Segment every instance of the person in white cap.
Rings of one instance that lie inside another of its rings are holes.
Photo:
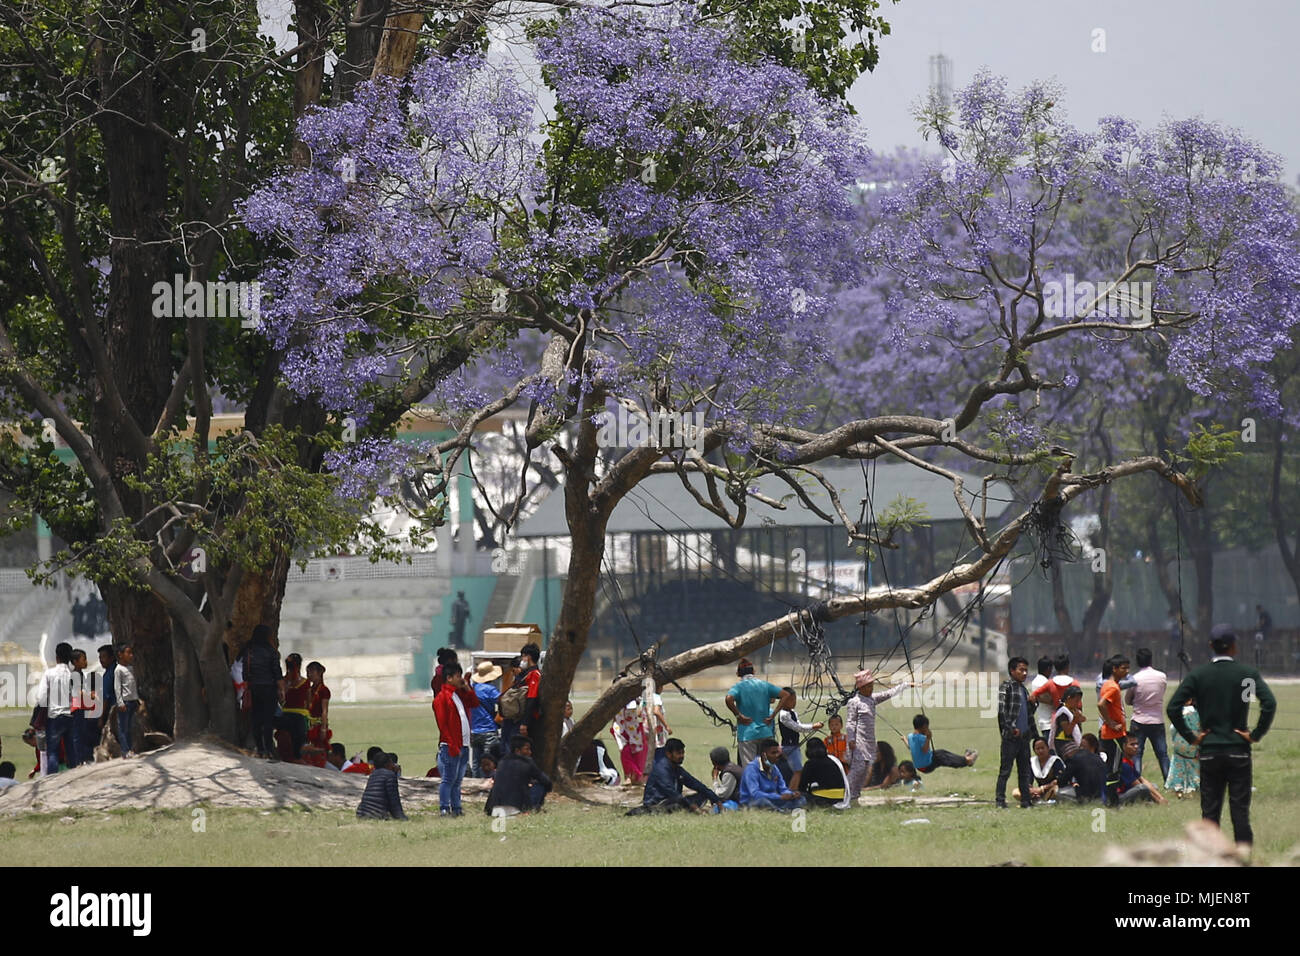
[[[899,683],[887,691],[874,693],[875,674],[869,669],[855,673],[855,687],[857,692],[847,703],[845,710],[845,732],[851,759],[848,777],[849,788],[848,799],[850,804],[857,800],[866,781],[869,768],[876,756],[876,742],[875,719],[878,705],[902,692],[905,688],[917,686],[914,682]]]
[[[470,776],[477,779],[483,776],[481,764],[482,758],[491,746],[500,742],[500,735],[496,707],[500,692],[494,683],[502,677],[502,669],[489,660],[483,660],[476,665],[471,676],[474,691],[479,701],[479,706],[473,710],[471,718]]]

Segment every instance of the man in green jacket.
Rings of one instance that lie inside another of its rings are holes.
[[[1248,846],[1254,842],[1249,820],[1252,782],[1251,744],[1261,739],[1272,723],[1276,709],[1276,699],[1257,669],[1235,661],[1238,640],[1229,625],[1216,625],[1212,631],[1210,644],[1213,652],[1211,662],[1194,670],[1183,680],[1167,706],[1167,713],[1177,732],[1190,742],[1199,746],[1202,817],[1219,825],[1225,788],[1229,796],[1229,807],[1236,842]],[[1183,717],[1183,706],[1190,700],[1194,701],[1203,728],[1198,736],[1192,735]],[[1256,728],[1247,731],[1251,700],[1259,700],[1260,712]]]

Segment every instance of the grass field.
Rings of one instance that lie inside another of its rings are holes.
[[[0,819],[0,840],[5,865],[50,862],[87,865],[268,865],[310,862],[315,865],[423,865],[454,859],[564,865],[706,865],[748,862],[738,847],[762,846],[762,859],[794,865],[984,865],[1014,860],[1030,864],[1099,863],[1107,845],[1176,837],[1200,812],[1196,797],[1161,807],[1142,804],[1104,815],[1105,832],[1097,832],[1093,807],[1058,806],[998,811],[990,804],[949,807],[892,806],[809,813],[802,833],[794,828],[790,817],[772,814],[627,818],[617,809],[562,803],[534,816],[506,821],[505,833],[493,830],[487,817],[475,811],[453,821],[423,811],[404,824],[359,823],[349,811],[206,809],[205,832],[193,832],[191,810],[72,813],[75,823],[60,823],[63,813]],[[1300,839],[1300,684],[1275,686],[1281,708],[1273,729],[1256,751],[1253,818],[1257,863],[1282,863]],[[407,775],[420,775],[433,764],[436,732],[427,701],[386,705],[340,705],[333,709],[336,737],[353,750],[376,744],[398,753]],[[991,801],[996,774],[997,736],[994,722],[972,709],[930,709],[937,745],[951,750],[977,747],[982,754],[975,770],[940,770],[926,779],[926,795],[957,793]],[[687,769],[707,780],[709,748],[730,742],[727,729],[709,728],[707,719],[686,699],[664,695],[673,732],[687,742]],[[19,765],[21,778],[32,765],[18,738],[27,716],[10,710],[0,715],[6,757]],[[878,738],[900,744],[887,722],[901,732],[909,729],[913,709],[883,706]],[[922,817],[930,823],[903,824]]]

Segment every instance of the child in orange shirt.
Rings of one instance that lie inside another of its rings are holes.
[[[824,740],[828,756],[834,756],[841,764],[847,767],[847,739],[843,731],[843,718],[837,714],[832,716],[828,720],[828,728],[831,732]]]

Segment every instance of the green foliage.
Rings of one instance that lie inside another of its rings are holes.
[[[1238,433],[1227,429],[1222,424],[1215,422],[1208,430],[1199,421],[1187,441],[1184,454],[1175,455],[1175,461],[1187,464],[1186,472],[1193,481],[1201,481],[1214,469],[1242,457],[1242,453],[1236,449],[1239,437]]]
[[[877,525],[888,536],[897,531],[909,532],[918,527],[929,527],[930,515],[922,502],[909,496],[899,495],[882,511],[877,516]]]
[[[748,41],[749,54],[768,58],[805,74],[811,87],[829,99],[844,101],[852,85],[862,73],[874,70],[879,58],[877,38],[890,35],[890,24],[878,13],[882,0],[825,0],[818,2],[803,0],[703,0],[696,5],[705,18],[727,17],[737,24]]]

